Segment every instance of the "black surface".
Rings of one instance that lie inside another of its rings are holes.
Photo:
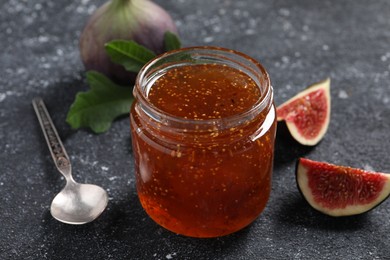
[[[306,148],[299,145],[280,129],[277,137],[272,195],[265,211],[251,226],[230,236],[216,239],[192,239],[173,234],[156,225],[145,213],[139,204],[135,188],[128,120],[124,118],[116,121],[107,134],[95,135],[88,130],[74,131],[65,123],[66,113],[77,91],[87,89],[78,50],[78,37],[88,16],[103,1],[3,0],[0,4],[0,151],[0,259],[390,259],[390,201],[386,202],[365,215],[343,218],[331,218],[316,212],[301,198],[295,183],[294,170],[296,159],[301,156],[329,162],[390,173],[390,2],[386,0],[374,1],[355,0],[343,1],[282,0],[278,1],[236,0],[191,1],[187,0],[158,1],[171,13],[178,25],[184,45],[218,45],[242,51],[259,60],[269,70],[275,91],[275,100],[278,105],[310,84],[330,76],[332,80],[332,116],[329,130],[323,141],[313,148]],[[76,181],[100,184],[108,190],[110,197],[108,209],[94,222],[81,226],[71,226],[54,221],[49,212],[50,201],[65,184],[53,164],[31,105],[32,98],[38,95],[43,97],[71,157]]]

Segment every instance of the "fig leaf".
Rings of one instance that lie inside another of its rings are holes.
[[[164,35],[164,46],[166,51],[169,51],[181,48],[181,43],[177,35],[176,34],[169,31],[166,31]]]
[[[156,55],[152,51],[141,45],[140,45],[133,41],[119,40],[115,40],[108,42],[105,46],[106,53],[107,53],[113,62],[122,65],[128,71],[137,73],[149,60],[153,59]]]
[[[87,74],[87,80],[90,87],[90,90],[86,92],[79,92],[76,97],[68,112],[66,120],[71,126],[73,128],[89,127],[94,133],[102,133],[108,130],[113,120],[119,116],[129,113],[131,104],[133,100],[132,91],[127,87],[121,86],[114,83],[104,75],[95,71],[89,71]]]

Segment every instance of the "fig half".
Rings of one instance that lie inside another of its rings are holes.
[[[330,80],[329,78],[325,80],[314,84],[290,99],[281,105],[277,107],[277,121],[285,121],[288,128],[291,134],[295,140],[304,145],[312,146],[317,144],[323,137],[327,131],[330,119],[331,102],[330,91]]]
[[[296,179],[299,190],[307,201],[312,207],[325,214],[332,216],[347,216],[360,214],[371,210],[385,200],[390,194],[390,174],[375,172],[371,172],[360,169],[309,160],[310,159],[300,158],[297,164],[296,173]]]

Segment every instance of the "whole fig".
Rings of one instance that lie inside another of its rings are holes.
[[[125,70],[122,66],[113,63],[105,52],[104,45],[109,41],[118,39],[127,40],[132,40],[158,54],[164,53],[164,33],[167,31],[177,33],[177,29],[170,15],[161,7],[149,0],[111,0],[100,7],[92,14],[83,31],[80,38],[80,50],[81,58],[86,70],[95,70],[102,73],[118,83],[129,84],[134,80],[136,75]]]

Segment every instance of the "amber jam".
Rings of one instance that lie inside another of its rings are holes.
[[[256,219],[266,205],[270,192],[276,124],[272,90],[268,74],[260,64],[243,54],[229,50],[212,47],[199,47],[173,51],[158,57],[146,65],[139,73],[134,91],[135,100],[131,112],[132,141],[135,160],[137,192],[142,206],[153,220],[167,229],[183,235],[195,237],[214,237],[226,235],[241,229]]]

